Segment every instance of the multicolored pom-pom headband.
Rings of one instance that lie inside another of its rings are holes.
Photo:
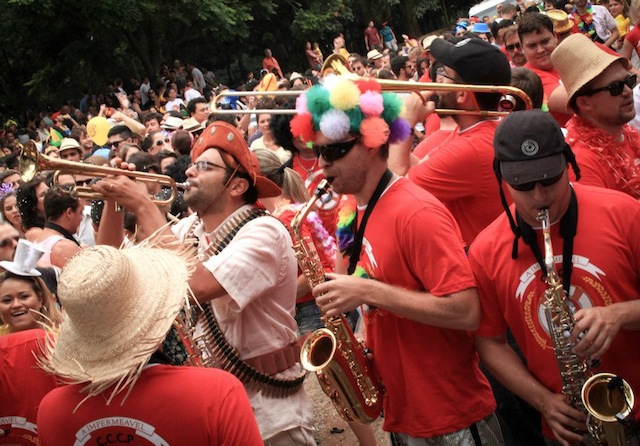
[[[365,147],[376,148],[386,143],[396,143],[407,139],[411,133],[410,124],[400,116],[403,104],[399,96],[393,93],[382,93],[381,85],[372,79],[360,79],[353,81],[341,76],[329,75],[323,79],[323,84],[314,86],[297,98],[296,105],[297,114],[292,120],[290,126],[293,137],[300,137],[306,143],[314,143],[319,131],[332,141],[340,141],[352,134],[359,134]]]

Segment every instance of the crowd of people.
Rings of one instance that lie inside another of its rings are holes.
[[[640,389],[640,359],[632,351],[640,337],[640,138],[634,125],[637,73],[629,59],[638,0],[629,5],[613,0],[605,6],[576,1],[502,4],[497,18],[461,18],[450,33],[398,41],[389,23],[369,23],[363,34],[367,55],[348,52],[343,35],[335,37],[332,59],[357,76],[345,76],[337,65],[321,70],[325,57],[311,41],[305,47],[308,68],[290,72],[266,49],[261,75],[234,89],[216,83],[211,73],[192,64],[163,67],[159,91],[154,93],[147,78],[128,95],[118,80],[108,101],[87,94],[77,108],[66,105],[56,114],[31,118],[22,131],[16,121],[4,126],[0,195],[0,353],[0,443],[26,437],[31,444],[56,445],[89,441],[102,443],[315,445],[313,407],[303,383],[308,377],[299,353],[307,336],[336,317],[366,345],[367,381],[380,384],[382,425],[392,445],[507,445],[640,444],[639,414],[631,392]],[[360,445],[376,445],[372,426],[353,418],[348,422]],[[581,397],[583,384],[593,375],[604,382],[600,395]],[[614,405],[604,419],[585,410],[591,398]],[[353,392],[362,391],[359,372],[336,361],[330,365],[353,377]],[[405,82],[406,93],[390,93],[382,80]],[[438,82],[444,90],[422,89],[417,82]],[[313,210],[300,222],[295,217],[310,202]],[[485,86],[513,86],[525,93],[492,89]],[[353,343],[341,342],[336,349],[357,349]],[[315,193],[323,179],[331,189]],[[103,175],[96,166],[112,168]]]

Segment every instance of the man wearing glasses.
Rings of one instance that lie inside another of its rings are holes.
[[[523,67],[527,62],[526,56],[524,54],[518,33],[518,29],[517,25],[512,25],[505,30],[503,36],[505,44],[505,48],[509,57],[510,61],[512,67]]]
[[[469,252],[469,258],[477,283],[482,311],[480,327],[476,332],[476,346],[482,362],[497,379],[541,413],[543,421],[542,431],[548,446],[581,444],[586,431],[587,415],[571,405],[560,389],[575,377],[577,389],[570,393],[573,400],[580,399],[581,384],[591,372],[585,372],[582,379],[576,370],[583,360],[600,360],[592,372],[611,372],[626,380],[636,392],[640,387],[640,356],[634,353],[640,337],[640,203],[625,194],[597,187],[570,183],[567,165],[571,165],[576,176],[581,172],[557,122],[547,113],[537,110],[516,112],[506,117],[497,129],[494,143],[496,160],[495,173],[500,184],[506,183],[506,188],[516,206],[505,207],[506,212],[477,237]],[[561,283],[560,300],[568,305],[572,314],[552,312],[556,321],[572,318],[575,322],[568,332],[552,339],[544,305],[549,285],[543,281],[549,270],[545,258],[541,214],[547,210],[553,256],[553,267]],[[506,342],[507,327],[511,330],[526,359],[526,366]],[[568,360],[556,355],[556,344],[569,345]],[[638,431],[633,435],[627,431],[627,445],[638,445]],[[615,398],[616,387],[612,381],[608,386]],[[560,369],[564,370],[565,378],[561,378]],[[590,439],[583,444],[596,444]]]
[[[348,274],[325,274],[329,279],[313,288],[316,302],[325,316],[334,317],[356,309],[362,309],[366,332],[366,343],[373,355],[373,368],[386,390],[383,402],[384,430],[405,438],[403,444],[444,446],[450,444],[503,445],[490,386],[480,371],[469,331],[477,327],[479,308],[475,286],[465,255],[459,229],[451,214],[433,195],[389,170],[387,164],[389,141],[402,141],[411,133],[409,124],[399,117],[403,102],[395,94],[381,93],[379,83],[370,80],[354,82],[342,79],[332,84],[314,86],[305,94],[318,100],[298,101],[298,113],[291,121],[292,135],[312,144],[320,167],[335,193],[348,194],[340,213],[337,236],[340,250],[349,257]]]
[[[391,60],[391,68],[393,72],[396,76],[397,80],[406,82],[413,81],[413,77],[415,73],[415,66],[407,56],[397,56]]]
[[[161,240],[173,246],[178,239],[191,247],[196,243],[199,262],[190,282],[191,291],[204,308],[197,325],[206,340],[197,345],[204,350],[201,360],[233,373],[244,383],[265,444],[277,446],[314,446],[312,405],[302,385],[305,374],[300,365],[297,326],[294,318],[297,283],[297,266],[288,230],[277,220],[265,214],[256,203],[258,199],[282,195],[282,191],[277,185],[261,175],[257,158],[249,149],[240,130],[226,122],[215,121],[196,140],[191,153],[193,163],[186,171],[190,187],[184,192],[184,200],[195,213],[170,228],[166,226],[166,218],[149,198],[146,187],[140,188],[128,178],[121,176],[110,177],[95,184],[94,189],[136,215],[137,223],[145,234],[161,233]],[[102,216],[98,240],[119,247],[124,237],[122,231],[122,215],[115,212],[115,206],[106,205]]]
[[[108,135],[107,147],[110,147],[112,151],[112,155],[111,158],[118,155],[121,144],[134,142],[134,137],[132,131],[125,125],[120,124],[113,127],[109,130]]]
[[[553,53],[552,60],[560,75],[567,93],[567,107],[575,113],[567,125],[567,140],[575,153],[582,172],[582,183],[618,190],[640,199],[640,137],[637,131],[627,124],[636,115],[632,91],[636,84],[636,76],[629,73],[629,61],[616,53],[607,51],[582,34],[575,34],[564,40]]]

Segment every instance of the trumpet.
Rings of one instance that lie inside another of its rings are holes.
[[[400,93],[409,92],[433,91],[437,92],[466,91],[476,93],[492,93],[503,94],[498,106],[504,111],[481,110],[435,109],[436,114],[454,115],[504,116],[509,114],[515,105],[515,97],[521,98],[528,110],[533,109],[533,104],[529,96],[521,89],[510,86],[498,86],[463,84],[446,84],[434,82],[418,82],[400,81],[385,79],[374,79],[380,84],[383,91]],[[342,76],[350,80],[356,80],[365,79],[350,71],[344,58],[337,54],[332,54],[325,60],[319,76],[331,74]],[[216,96],[212,102],[217,103],[222,97],[235,96],[297,96],[303,94],[304,90],[293,91],[223,92]],[[288,115],[297,113],[296,110],[278,109],[239,109],[237,110],[216,110],[215,114],[243,114],[256,113]]]
[[[155,184],[171,188],[171,195],[165,199],[151,198],[158,205],[169,205],[175,200],[178,189],[189,189],[189,182],[177,183],[170,177],[165,175],[124,170],[102,166],[98,166],[48,157],[39,153],[34,141],[29,141],[23,145],[19,159],[19,173],[24,183],[32,180],[38,173],[48,170],[56,171],[53,178],[53,187],[60,189],[58,178],[60,174],[79,175],[84,175],[103,178],[109,175],[124,175],[137,182]],[[74,186],[70,189],[64,188],[72,197],[95,200],[103,200],[104,196],[92,190],[90,186]]]

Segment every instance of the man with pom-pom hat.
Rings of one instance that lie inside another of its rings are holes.
[[[411,144],[392,145],[390,157],[390,166],[394,172],[408,176],[411,181],[430,192],[443,203],[453,215],[460,227],[465,243],[469,246],[478,234],[502,213],[498,188],[493,177],[493,139],[499,118],[468,114],[455,114],[451,116],[458,126],[447,139],[430,152],[421,162],[411,154]],[[510,85],[511,76],[509,62],[498,48],[477,38],[466,38],[454,44],[443,39],[436,39],[431,46],[431,53],[436,59],[431,77],[437,82],[444,84]],[[405,101],[407,117],[411,124],[422,122],[435,107],[465,111],[476,110],[497,110],[502,95],[498,93],[475,93],[461,90],[445,92],[421,92],[422,98],[415,94],[409,95]]]
[[[480,371],[469,330],[474,330],[479,321],[480,310],[473,277],[465,256],[464,247],[458,226],[446,208],[429,193],[387,169],[388,143],[403,141],[411,132],[410,125],[400,117],[402,102],[395,94],[382,92],[376,80],[358,80],[354,82],[340,77],[328,76],[322,85],[314,86],[297,101],[297,115],[291,122],[292,133],[311,144],[325,175],[336,193],[350,194],[339,214],[338,231],[339,247],[349,258],[348,274],[327,274],[328,280],[313,289],[317,304],[326,316],[333,317],[360,307],[363,313],[366,330],[366,343],[373,356],[373,368],[385,388],[383,429],[393,434],[414,439],[417,444],[429,437],[431,444],[444,445],[468,437],[471,443],[475,437],[484,444],[500,444],[502,436],[494,414],[495,405],[490,386]]]

